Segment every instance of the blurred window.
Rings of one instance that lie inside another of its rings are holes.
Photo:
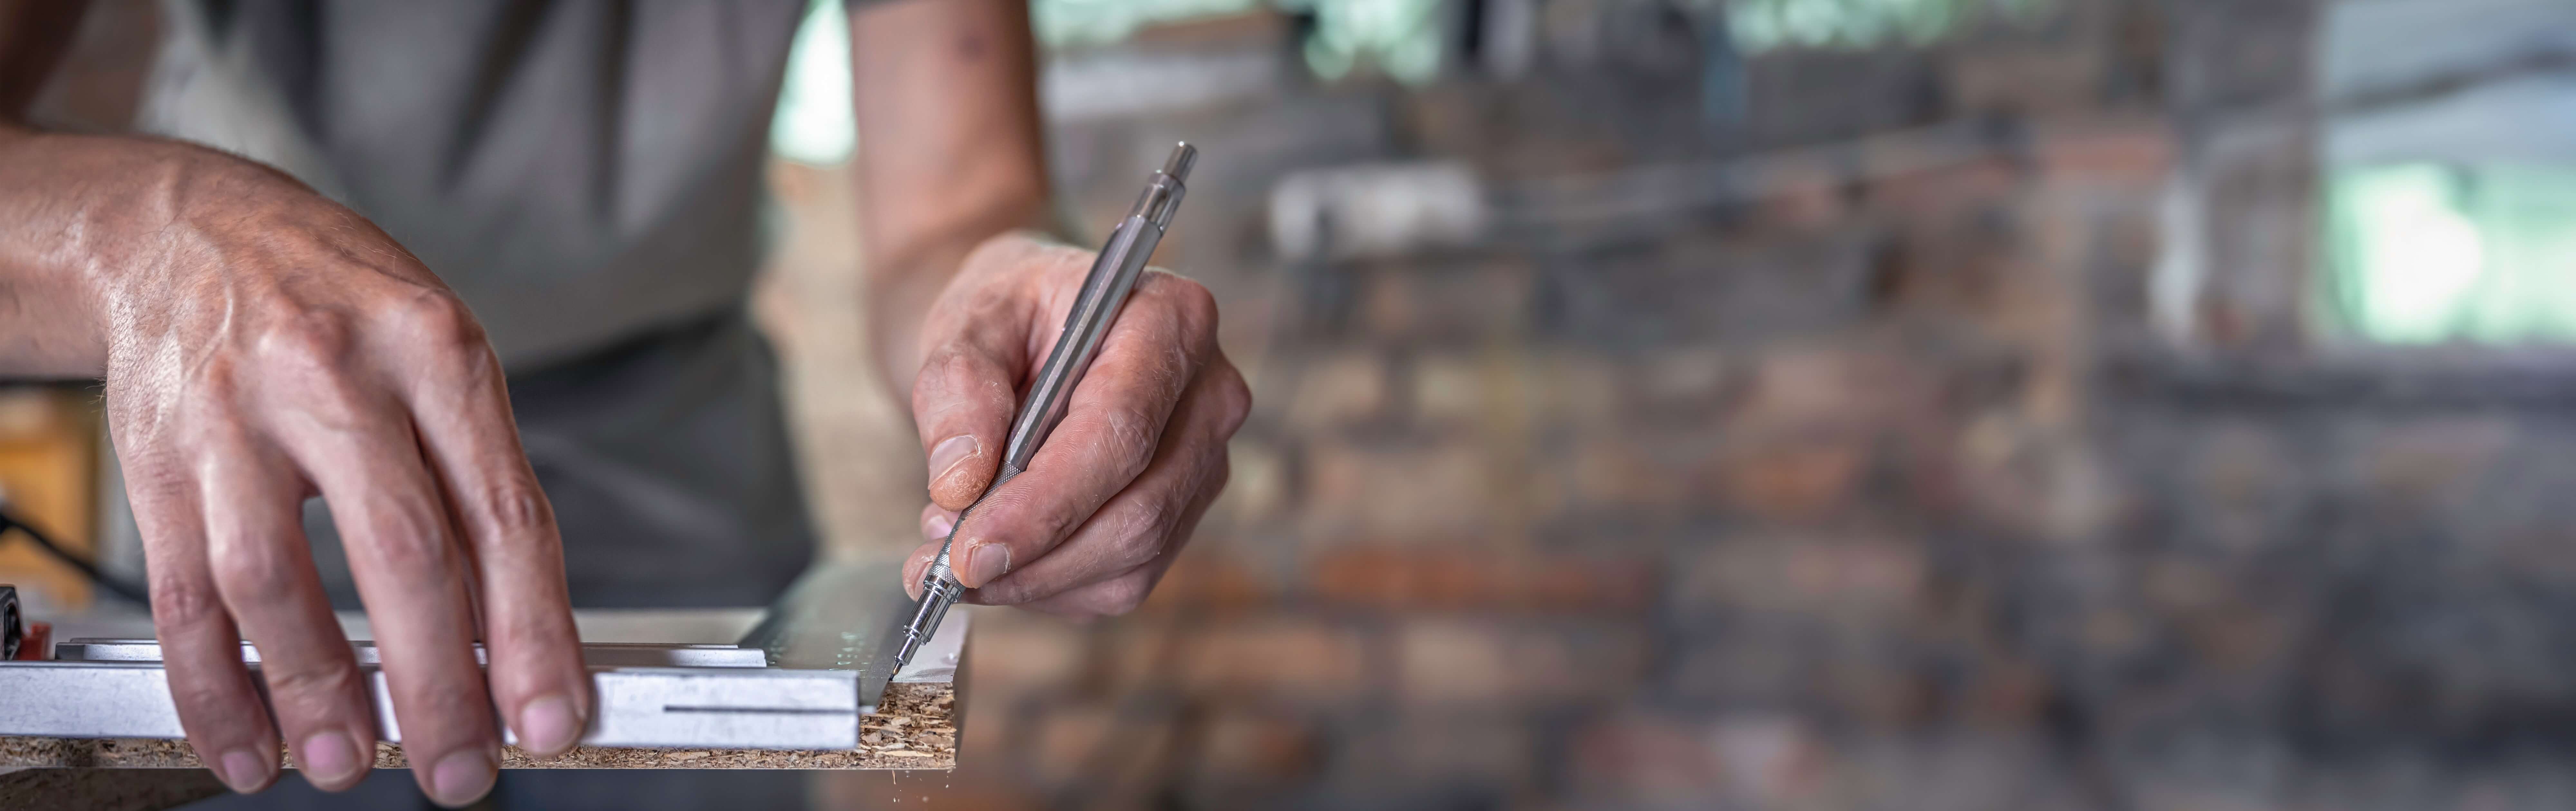
[[[1041,43],[1053,49],[1114,44],[1151,25],[1247,13],[1266,5],[1286,13],[1306,15],[1314,21],[1302,52],[1308,66],[1319,78],[1338,79],[1365,65],[1406,83],[1420,84],[1435,78],[1442,60],[1442,0],[1128,0],[1032,0],[1032,24]]]
[[[2025,19],[2050,6],[2053,0],[1733,0],[1727,4],[1729,26],[1739,46],[1752,53],[1783,47],[1823,47],[1870,48],[1899,42],[1924,43],[1940,38],[1988,13]]]
[[[1108,44],[1121,41],[1147,25],[1242,13],[1259,6],[1258,0],[1032,0],[1031,21],[1038,39],[1049,48]]]
[[[2376,342],[2409,344],[2561,342],[2576,340],[2576,4],[2560,0],[2351,0],[2329,6],[2321,50],[2322,100],[2328,112],[2322,135],[2325,271],[2318,294],[2336,330]]]
[[[1304,54],[1309,68],[1324,79],[1339,78],[1366,60],[1388,75],[1406,83],[1421,84],[1435,77],[1441,61],[1442,32],[1437,14],[1441,0],[1300,0],[1280,3],[1285,8],[1307,7],[1313,12],[1316,26],[1306,42]]]
[[[841,0],[814,0],[793,40],[771,130],[771,150],[782,158],[819,166],[836,165],[851,156],[856,140],[847,18]]]
[[[2369,339],[2392,343],[2562,341],[2576,339],[2576,166],[2461,163],[2412,163],[2337,167],[2328,177],[2328,213],[2333,308],[2342,322]]]

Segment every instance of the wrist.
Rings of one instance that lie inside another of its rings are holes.
[[[0,372],[47,377],[102,377],[112,363],[111,353],[135,327],[169,316],[181,298],[204,288],[181,277],[226,268],[221,234],[261,233],[298,202],[338,208],[284,175],[252,162],[202,147],[162,140],[39,133],[20,130],[1,135],[0,152],[0,293],[0,356]]]
[[[104,285],[127,251],[112,246],[113,219],[133,217],[133,212],[119,211],[118,188],[137,185],[117,162],[103,160],[91,138],[46,133],[14,126],[0,126],[0,375],[57,378],[97,378],[103,373],[110,339],[105,326]]]
[[[925,317],[976,251],[994,240],[1014,236],[1041,241],[1059,241],[1061,237],[1046,225],[1052,221],[1043,205],[1033,202],[1003,218],[997,218],[972,227],[955,229],[937,238],[914,240],[907,249],[870,254],[866,259],[866,319],[879,374],[899,403],[909,407],[911,386],[921,367],[920,332]]]
[[[99,325],[112,341],[131,314],[163,309],[198,287],[191,278],[245,269],[232,249],[245,237],[285,235],[280,215],[301,204],[326,203],[283,174],[247,160],[188,144],[147,140],[106,160],[106,168],[123,181],[98,186],[94,195],[81,203],[79,234],[64,246],[78,259],[78,275],[99,311]]]

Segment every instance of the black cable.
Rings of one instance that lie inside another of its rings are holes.
[[[36,529],[0,510],[0,536],[4,536],[13,529],[30,539],[48,555],[78,571],[97,587],[137,604],[149,605],[148,592],[143,586],[123,581],[106,574],[89,562],[63,549]]]

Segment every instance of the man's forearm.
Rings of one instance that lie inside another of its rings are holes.
[[[870,326],[881,371],[899,399],[906,402],[920,359],[917,344],[921,317],[972,249],[987,238],[1012,229],[1046,227],[1048,194],[1036,102],[1034,49],[1023,0],[906,0],[868,9],[853,16],[854,104],[861,135],[858,162]]]
[[[67,46],[87,5],[80,0],[0,0],[0,377],[96,377],[105,352],[91,315],[95,312],[64,242],[79,237],[60,216],[70,201],[47,199],[57,191],[38,175],[49,161],[58,160],[54,144],[25,125],[23,116]]]
[[[81,141],[101,140],[42,134],[0,122],[0,378],[80,378],[101,376],[106,361],[106,344],[96,315],[99,311],[91,278],[95,265],[85,244],[101,236],[88,214],[102,188],[63,176],[91,160]]]

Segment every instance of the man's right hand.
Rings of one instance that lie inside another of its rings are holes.
[[[586,726],[592,699],[567,601],[559,540],[550,509],[519,444],[499,363],[465,306],[424,266],[371,223],[280,174],[219,153],[164,142],[40,135],[0,128],[0,300],[79,334],[59,341],[15,335],[15,345],[49,349],[29,366],[104,375],[106,409],[146,552],[155,622],[180,717],[199,756],[234,790],[257,791],[278,775],[280,733],[309,781],[329,790],[350,786],[370,769],[378,733],[362,677],[308,553],[299,507],[314,494],[329,502],[374,633],[408,757],[422,787],[441,804],[468,804],[490,789],[499,758],[495,705],[529,750],[545,756],[567,749]],[[245,638],[257,647],[274,725],[240,653]],[[488,681],[474,654],[478,631],[489,652]],[[14,344],[0,325],[0,351]]]

